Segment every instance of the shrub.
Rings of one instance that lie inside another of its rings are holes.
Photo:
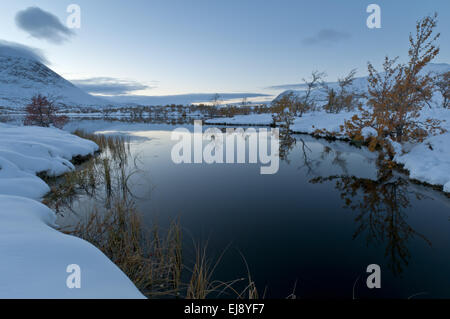
[[[290,93],[285,94],[272,103],[272,111],[274,112],[272,116],[274,126],[279,124],[281,131],[289,131],[290,126],[293,122],[294,118],[296,103],[296,97],[293,92],[288,92]]]
[[[437,90],[442,96],[442,104],[443,108],[450,108],[450,71],[448,71],[436,77],[436,86]]]
[[[368,66],[369,75],[368,102],[369,109],[359,107],[362,115],[356,115],[349,121],[345,122],[345,131],[353,140],[365,140],[362,132],[365,127],[371,127],[377,132],[377,136],[371,138],[369,147],[373,150],[378,145],[382,146],[392,156],[394,152],[390,140],[400,143],[408,141],[414,142],[421,141],[429,134],[444,130],[440,126],[440,121],[435,119],[419,120],[420,112],[424,106],[428,104],[435,88],[433,78],[430,74],[419,74],[427,64],[437,56],[439,49],[435,44],[440,34],[434,35],[433,31],[437,22],[437,14],[433,16],[428,16],[418,21],[416,25],[416,34],[409,37],[410,47],[408,52],[409,60],[406,64],[397,63],[397,58],[391,59],[386,56],[382,72],[378,72],[370,62]]]
[[[360,106],[361,104],[359,100],[362,96],[362,95],[350,89],[353,83],[356,71],[354,68],[348,75],[343,78],[338,79],[338,89],[329,88],[326,84],[323,84],[323,87],[326,93],[327,99],[324,109],[329,113],[338,113],[344,110],[351,111]]]
[[[307,79],[303,79],[304,84],[305,88],[304,94],[300,96],[296,96],[294,99],[294,109],[295,115],[301,117],[303,114],[316,108],[316,98],[313,94],[313,91],[321,84],[324,77],[325,77],[325,73],[316,71],[313,71],[309,80]]]
[[[32,100],[30,104],[26,106],[26,117],[24,121],[24,125],[33,125],[45,127],[49,127],[52,125],[58,128],[62,128],[67,122],[67,116],[61,115],[57,115],[57,108],[54,101],[45,96],[39,94],[32,97]]]

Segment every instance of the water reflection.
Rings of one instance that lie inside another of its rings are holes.
[[[279,136],[279,146],[280,144],[279,150],[279,154],[280,160],[286,161],[289,165],[290,161],[288,157],[289,153],[293,150],[297,142],[297,139],[290,134],[285,132],[284,130],[281,130]],[[303,145],[305,145],[304,142]]]
[[[377,161],[378,174],[376,180],[348,175],[347,162],[340,151],[334,151],[328,146],[324,146],[320,157],[317,161],[323,160],[330,156],[334,156],[331,161],[333,165],[340,167],[344,174],[328,176],[319,176],[311,179],[310,183],[314,184],[330,182],[335,182],[335,187],[339,192],[345,207],[360,213],[354,219],[357,224],[357,228],[353,235],[354,239],[364,236],[367,244],[385,244],[385,255],[390,269],[394,275],[400,275],[408,264],[411,257],[408,244],[415,236],[419,237],[431,246],[431,242],[424,236],[413,229],[407,222],[408,216],[404,209],[411,207],[411,196],[420,201],[425,198],[423,194],[410,190],[409,181],[385,165],[381,161]],[[311,151],[302,139],[298,139],[302,144],[301,151],[301,167],[306,167],[308,174],[317,175],[314,170],[314,161],[308,155]],[[292,147],[288,139],[286,143],[280,143],[280,147],[286,147],[283,152],[288,153]]]
[[[339,150],[335,150],[331,147],[324,144],[319,156],[314,158],[312,156],[314,152],[309,145],[310,142],[301,137],[290,134],[282,134],[280,131],[280,147],[279,152],[280,160],[284,160],[287,164],[291,164],[290,154],[296,147],[300,150],[301,164],[298,168],[301,169],[306,169],[306,175],[320,175],[320,165],[325,161],[331,158],[331,164],[340,168],[345,175],[348,175],[347,160],[343,155],[343,152]]]

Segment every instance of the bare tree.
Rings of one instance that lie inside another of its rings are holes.
[[[221,98],[220,94],[216,93],[215,93],[212,98],[211,101],[212,101],[212,105],[215,107],[219,106],[221,102]]]
[[[248,99],[247,97],[243,97],[241,104],[243,106],[247,106],[249,104]]]
[[[338,113],[344,110],[350,111],[353,110],[360,105],[359,99],[363,95],[351,89],[355,79],[356,69],[352,69],[344,78],[338,78],[338,85],[337,89],[331,88],[326,84],[322,85],[326,93],[327,97],[326,103],[324,106],[325,110],[330,113]]]
[[[437,91],[441,93],[443,100],[441,105],[445,108],[450,108],[450,71],[448,71],[436,77],[436,85]]]
[[[309,79],[302,78],[305,88],[304,94],[296,96],[294,102],[294,109],[295,115],[300,117],[306,112],[315,109],[316,105],[316,99],[312,93],[316,88],[320,86],[322,82],[326,75],[325,72],[313,71]]]

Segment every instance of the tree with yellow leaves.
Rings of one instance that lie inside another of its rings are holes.
[[[289,131],[290,126],[293,122],[296,108],[296,98],[295,93],[291,91],[281,96],[272,103],[273,116],[272,114],[274,126],[279,125],[282,131]]]
[[[382,72],[378,72],[370,62],[368,66],[368,108],[360,107],[361,115],[355,115],[351,120],[346,122],[343,128],[352,140],[363,141],[364,137],[362,132],[365,127],[373,128],[377,132],[377,136],[370,137],[369,147],[373,150],[379,146],[388,151],[389,155],[393,156],[394,152],[390,141],[401,143],[408,141],[414,142],[421,141],[427,136],[438,131],[445,131],[439,126],[441,121],[434,119],[420,120],[420,110],[430,102],[435,87],[434,78],[429,74],[420,74],[424,67],[438,55],[439,49],[435,44],[440,35],[433,33],[437,23],[437,13],[433,16],[428,16],[416,22],[416,35],[410,35],[409,39],[410,47],[408,53],[409,59],[406,64],[397,63],[397,58],[391,59],[386,56]]]

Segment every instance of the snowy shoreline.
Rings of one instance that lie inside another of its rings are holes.
[[[87,156],[97,151],[98,147],[95,143],[80,138],[67,132],[54,128],[13,126],[0,123],[0,298],[144,298],[128,277],[98,249],[82,239],[64,234],[55,229],[56,213],[38,201],[50,190],[48,185],[35,174],[44,172],[49,176],[58,176],[75,168],[70,159],[79,156]],[[68,288],[66,281],[70,274],[66,271],[68,265],[79,264],[81,272],[81,288]]]
[[[442,120],[442,127],[448,131],[440,135],[430,136],[422,143],[411,145],[403,145],[403,150],[407,150],[407,152],[397,154],[394,159],[397,164],[406,171],[411,180],[437,187],[442,187],[443,192],[450,193],[450,110],[439,108],[423,110],[421,117],[424,119],[429,118],[433,118]],[[301,117],[296,117],[290,129],[292,133],[301,134],[306,134],[324,137],[328,137],[316,133],[317,130],[325,130],[333,134],[333,138],[345,140],[347,137],[342,135],[340,128],[346,120],[350,120],[358,112],[343,112],[336,114],[327,113],[323,111],[317,111],[305,114]],[[251,115],[239,115],[229,118],[217,118],[205,121],[205,124],[212,125],[258,126],[268,126],[272,124],[272,114],[253,114]]]

